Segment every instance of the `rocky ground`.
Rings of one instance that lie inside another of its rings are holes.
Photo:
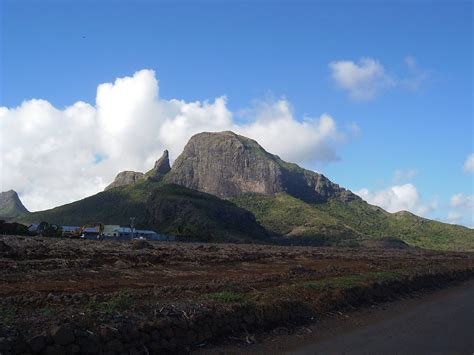
[[[474,253],[447,253],[424,251],[419,249],[333,248],[219,244],[201,244],[139,241],[127,242],[50,239],[34,237],[0,236],[0,353],[152,353],[159,350],[183,351],[202,346],[214,339],[232,334],[249,335],[253,330],[277,327],[291,322],[308,321],[314,314],[345,305],[387,299],[395,295],[425,286],[429,287],[458,278],[466,278],[474,273]]]

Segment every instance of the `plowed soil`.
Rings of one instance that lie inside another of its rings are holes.
[[[474,253],[446,253],[409,249],[381,249],[359,248],[354,249],[311,247],[155,242],[148,243],[53,239],[34,237],[0,236],[0,325],[34,333],[37,329],[55,324],[64,319],[88,319],[93,317],[95,322],[101,317],[117,317],[117,313],[124,314],[128,317],[143,317],[171,307],[191,308],[209,300],[228,302],[221,292],[230,292],[238,297],[250,297],[262,301],[295,296],[307,299],[315,294],[306,287],[298,287],[307,283],[347,276],[386,273],[394,271],[407,275],[433,272],[437,270],[457,270],[474,268]],[[106,307],[109,300],[115,300],[125,294],[127,300],[126,304],[111,305],[112,310],[90,306],[94,304]]]

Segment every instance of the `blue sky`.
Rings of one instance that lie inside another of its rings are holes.
[[[1,86],[0,105],[11,110],[30,98],[45,99],[60,111],[80,100],[95,105],[97,86],[145,69],[153,69],[159,82],[159,97],[165,99],[179,99],[187,102],[210,100],[225,95],[227,108],[234,113],[236,122],[243,122],[241,111],[256,106],[255,102],[283,99],[290,103],[295,120],[329,114],[346,137],[334,148],[339,159],[311,159],[301,164],[322,172],[336,182],[355,191],[367,189],[366,198],[394,204],[391,187],[411,184],[416,190],[419,200],[412,206],[416,213],[426,207],[425,216],[447,220],[449,212],[454,222],[473,225],[473,173],[463,167],[469,155],[473,153],[472,22],[473,6],[471,1],[393,1],[389,3],[376,1],[255,1],[192,1],[2,1],[1,9]],[[369,58],[378,68],[363,84],[373,90],[363,97],[354,97],[354,90],[367,90],[354,82],[344,84],[337,80],[331,63],[349,63],[363,70],[363,58]],[[354,123],[361,129],[358,134],[350,133],[347,127]],[[459,204],[450,200],[461,193]],[[29,200],[45,198],[37,194]]]

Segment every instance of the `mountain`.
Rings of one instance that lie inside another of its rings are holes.
[[[233,204],[232,202],[220,199],[212,195],[172,184],[166,184],[155,189],[150,196],[147,203],[147,212],[148,224],[153,228],[163,233],[184,236],[205,241],[215,241],[224,240],[232,242],[259,240],[264,241],[269,238],[266,230],[255,220],[255,216],[250,212]]]
[[[237,206],[231,202],[217,198],[217,197],[181,186],[154,181],[149,179],[142,179],[134,183],[114,188],[75,202],[44,211],[30,213],[17,219],[19,222],[30,223],[45,221],[61,225],[81,225],[88,222],[99,221],[105,224],[119,224],[123,226],[130,226],[130,217],[135,217],[135,226],[140,229],[145,228],[151,228],[162,233],[186,237],[206,241],[242,241],[263,240],[268,237],[266,230],[256,221],[254,215],[248,211]]]
[[[28,213],[28,211],[22,203],[17,193],[13,189],[8,191],[0,193],[0,219],[5,220],[9,220],[15,218],[24,214]]]
[[[169,162],[169,154],[167,150],[165,150],[162,156],[155,163],[154,168],[145,174],[140,172],[130,171],[125,171],[118,173],[116,177],[112,183],[107,186],[104,190],[105,191],[112,189],[116,187],[128,185],[136,182],[143,179],[151,179],[156,181],[160,180],[163,176],[171,170]]]
[[[105,187],[104,191],[106,191],[112,189],[116,187],[128,185],[133,183],[143,178],[144,174],[140,172],[130,171],[124,171],[119,173],[118,173],[116,177],[112,183]]]
[[[332,244],[352,245],[355,240],[383,240],[387,238],[398,238],[412,246],[431,249],[440,250],[474,251],[474,230],[463,226],[447,224],[419,217],[406,211],[395,213],[390,213],[377,206],[371,205],[361,199],[348,202],[333,199],[325,203],[315,204],[307,203],[286,193],[280,193],[273,195],[244,195],[230,199],[236,205],[254,213],[258,222],[270,232],[285,236],[294,240],[310,239]]]
[[[165,150],[160,158],[155,163],[154,168],[147,172],[145,175],[148,179],[153,179],[151,180],[157,181],[159,180],[167,174],[171,169],[169,161],[169,154],[168,150]]]
[[[222,198],[229,198],[248,193],[256,193],[270,195],[281,192],[286,192],[304,201],[314,203],[326,202],[330,199],[334,198],[345,201],[361,199],[349,191],[338,186],[322,175],[299,167],[295,164],[285,162],[275,155],[268,153],[255,141],[226,130],[226,132],[212,133],[206,132],[195,135],[189,140],[182,153],[176,160],[170,172],[166,177],[165,181],[212,194]]]
[[[137,226],[155,229],[160,232],[214,241],[242,240],[277,241],[287,243],[308,244],[356,245],[367,240],[401,240],[412,246],[443,250],[474,250],[474,230],[460,226],[447,224],[422,218],[407,212],[390,213],[377,206],[372,206],[351,192],[332,182],[324,176],[284,161],[277,156],[267,152],[255,141],[231,132],[210,133],[204,132],[192,137],[170,169],[167,151],[157,162],[154,168],[137,180],[131,179],[126,185],[118,186],[82,200],[50,210],[24,215],[18,219],[25,222],[45,221],[63,224],[81,224],[93,220],[105,223],[128,225],[130,216],[136,217]]]

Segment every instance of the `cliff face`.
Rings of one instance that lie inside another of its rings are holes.
[[[257,143],[243,137],[238,136],[231,132],[213,133],[199,133],[192,137],[185,147],[182,153],[174,163],[171,172],[166,178],[171,182],[221,197],[227,198],[247,192],[254,192],[268,194],[282,190],[279,167],[270,159],[270,155],[260,148]]]
[[[145,174],[146,177],[155,181],[159,180],[171,170],[170,164],[169,161],[169,155],[168,150],[165,150],[163,154],[160,159],[158,159],[155,163],[154,168]]]
[[[169,174],[165,177],[165,181],[212,194],[222,198],[229,198],[248,193],[272,194],[280,192],[286,192],[305,201],[314,202],[323,202],[332,198],[336,198],[347,201],[359,198],[351,192],[338,186],[322,175],[304,169],[294,164],[285,162],[278,157],[267,152],[255,141],[231,132],[227,131],[216,133],[205,132],[193,136],[185,147],[183,152],[176,160]]]
[[[130,171],[124,171],[119,173],[111,184],[110,184],[103,190],[105,191],[117,187],[131,184],[146,178],[154,181],[158,181],[165,175],[170,171],[169,156],[168,152],[166,149],[160,159],[155,162],[154,168],[145,174],[140,172]]]
[[[135,182],[143,178],[144,174],[140,172],[128,171],[123,171],[118,174],[112,183],[107,186],[104,190],[105,191],[106,191],[113,188],[130,184]]]
[[[28,213],[28,211],[22,203],[17,193],[13,189],[8,191],[0,193],[0,219],[8,220],[22,215]]]

